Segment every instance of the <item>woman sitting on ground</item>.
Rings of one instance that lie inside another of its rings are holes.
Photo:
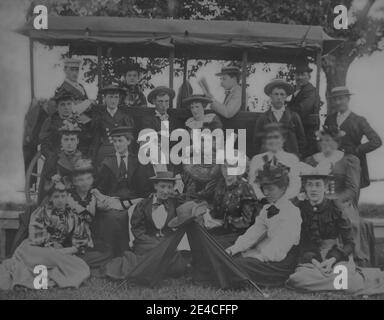
[[[227,247],[233,244],[237,238],[241,235],[254,223],[258,208],[258,202],[252,187],[244,177],[247,165],[237,167],[237,165],[229,164],[227,160],[223,165],[220,165],[222,177],[217,186],[214,193],[212,206],[209,215],[204,216],[204,226],[209,229],[211,234],[215,235],[222,245]],[[236,149],[235,157],[239,156]]]
[[[322,130],[318,134],[319,140],[320,152],[306,159],[306,163],[313,167],[324,168],[330,170],[330,174],[335,177],[331,190],[331,194],[327,197],[333,197],[338,208],[343,211],[350,220],[352,224],[353,236],[355,245],[354,252],[354,258],[356,263],[360,266],[370,266],[372,260],[370,244],[373,240],[374,235],[370,233],[369,229],[359,215],[358,206],[358,202],[360,191],[360,161],[355,155],[347,154],[338,149],[341,137],[345,134],[336,127],[324,126]]]
[[[76,220],[72,211],[67,204],[68,196],[66,188],[62,182],[56,182],[48,192],[48,199],[47,203],[39,207],[32,213],[29,226],[29,235],[16,250],[11,258],[0,263],[0,289],[6,290],[11,289],[18,285],[33,289],[35,289],[35,282],[36,274],[34,270],[36,266],[42,265],[47,267],[48,281],[48,287],[52,287],[56,285],[61,288],[68,287],[78,287],[90,276],[90,270],[86,263],[74,254],[78,252],[79,248],[74,241],[74,232],[76,228]]]
[[[301,201],[299,206],[303,222],[300,244],[300,253],[299,264],[294,274],[290,276],[287,282],[287,287],[314,292],[319,291],[337,291],[352,294],[376,294],[384,292],[384,280],[383,273],[379,269],[369,268],[356,268],[352,255],[354,247],[353,235],[351,222],[344,212],[331,200],[325,196],[329,191],[329,182],[331,178],[326,170],[313,169],[302,175],[305,192],[307,200]],[[347,272],[344,277],[339,275],[341,271],[334,272],[334,267],[343,265]],[[341,284],[343,288],[336,287],[335,283]]]

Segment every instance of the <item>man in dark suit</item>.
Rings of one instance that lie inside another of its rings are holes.
[[[171,103],[175,96],[175,92],[174,90],[164,86],[159,86],[152,90],[148,95],[148,100],[150,103],[155,105],[154,111],[150,114],[143,117],[142,124],[142,129],[150,128],[154,130],[159,133],[161,130],[161,121],[169,121],[169,128],[170,132],[179,127],[177,120],[170,116],[167,111]]]
[[[118,127],[111,130],[110,136],[113,142],[115,153],[106,157],[103,161],[97,178],[96,185],[97,189],[103,194],[120,199],[121,205],[126,210],[114,210],[100,211],[97,217],[100,236],[104,241],[112,247],[115,257],[120,255],[129,248],[128,217],[127,209],[135,202],[136,194],[136,183],[132,180],[138,164],[136,155],[129,152],[128,148],[133,140],[133,127]]]
[[[254,130],[253,141],[253,146],[255,149],[253,154],[258,154],[264,152],[265,150],[262,144],[262,138],[265,126],[271,123],[280,123],[286,131],[286,139],[284,145],[284,150],[287,152],[296,154],[300,159],[306,147],[306,139],[304,129],[302,123],[298,114],[285,108],[285,102],[288,95],[292,94],[293,90],[292,86],[283,80],[277,79],[272,81],[265,86],[264,91],[271,99],[271,108],[268,110],[258,118]]]
[[[310,75],[312,70],[306,63],[296,64],[295,71],[296,91],[293,93],[292,98],[288,104],[288,108],[299,115],[301,119],[307,140],[307,146],[303,154],[304,158],[312,155],[318,151],[317,146],[316,133],[319,129],[320,121],[319,115],[320,105],[320,97],[317,92],[315,87],[310,82]]]
[[[361,171],[360,188],[364,188],[370,185],[370,182],[366,154],[375,150],[382,145],[382,140],[369,124],[365,118],[350,111],[349,104],[351,94],[347,87],[336,87],[331,90],[331,97],[332,105],[335,111],[326,118],[325,124],[329,126],[336,126],[345,133],[341,140],[340,147],[344,152],[355,155],[360,159]],[[367,138],[368,142],[362,143],[362,142],[363,135]]]

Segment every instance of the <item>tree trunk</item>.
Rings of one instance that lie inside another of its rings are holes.
[[[351,53],[353,49],[353,43],[347,43],[331,53],[325,56],[322,61],[322,69],[324,70],[326,77],[326,93],[327,113],[329,114],[333,112],[331,106],[329,98],[330,93],[333,87],[346,86],[346,81],[348,70],[351,64],[355,58],[355,55]]]

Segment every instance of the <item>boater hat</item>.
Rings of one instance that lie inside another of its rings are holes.
[[[76,161],[72,169],[72,173],[73,175],[85,173],[94,173],[94,168],[90,159],[80,159]]]
[[[340,86],[332,89],[331,92],[330,97],[333,98],[339,96],[348,96],[352,95],[352,94],[346,86]]]
[[[172,172],[168,171],[161,171],[157,172],[156,176],[155,176],[148,178],[154,182],[160,181],[164,181],[175,182],[177,179]]]
[[[133,127],[127,126],[119,126],[121,127],[116,127],[112,129],[111,129],[109,137],[116,137],[127,136],[125,137],[132,139],[130,140],[134,140],[133,131],[134,131]]]
[[[116,85],[111,85],[113,84],[106,86],[101,89],[100,92],[100,93],[105,94],[113,92],[117,92],[121,94],[125,94],[126,92],[127,91],[123,88]]]
[[[184,99],[183,100],[183,107],[188,107],[194,102],[200,102],[202,103],[204,108],[210,103],[212,102],[212,99],[204,95],[194,94],[196,95],[192,95]]]
[[[293,92],[293,88],[290,84],[285,81],[281,79],[275,79],[270,82],[264,87],[264,91],[266,95],[270,95],[272,91],[274,88],[279,87],[283,88],[288,96],[292,94]]]
[[[67,67],[78,67],[79,69],[81,62],[81,60],[80,59],[72,58],[68,58],[64,60],[64,66]]]
[[[208,205],[205,201],[203,202],[199,202],[199,203],[192,201],[188,201],[176,208],[176,212],[177,216],[169,221],[168,226],[171,228],[176,228],[191,221],[200,216],[201,216],[206,213],[208,206]]]
[[[221,76],[227,74],[240,74],[241,72],[241,71],[238,67],[234,66],[225,66],[227,67],[222,67],[221,71],[218,73],[216,73],[216,76]]]
[[[173,100],[175,96],[175,91],[172,89],[165,86],[159,86],[155,88],[148,94],[148,101],[152,104],[153,104],[153,100],[160,94],[168,94],[171,100]]]
[[[81,132],[81,128],[79,127],[77,122],[72,122],[68,120],[64,120],[63,123],[62,127],[59,128],[59,133],[64,134],[78,134]]]
[[[69,92],[65,90],[59,90],[52,99],[57,103],[60,101],[67,100],[74,100],[74,96]]]

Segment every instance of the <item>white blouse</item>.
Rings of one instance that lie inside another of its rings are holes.
[[[243,257],[248,257],[257,258],[266,262],[278,262],[283,260],[293,245],[298,245],[300,240],[301,225],[302,221],[299,208],[293,205],[285,196],[273,204],[281,211],[277,214],[268,219],[267,210],[272,204],[265,205],[261,211],[255,222],[243,235],[239,237],[231,248],[232,254],[241,253]],[[265,237],[263,238],[264,233]]]
[[[290,169],[289,174],[289,184],[285,195],[287,199],[291,199],[295,197],[299,194],[301,188],[300,169],[299,160],[295,154],[289,153],[282,150],[274,154],[271,152],[267,152],[260,154],[254,156],[251,161],[249,169],[249,182],[253,187],[257,198],[260,199],[265,197],[261,189],[259,184],[255,181],[259,171],[263,169],[264,163],[263,157],[267,154],[269,161],[275,156],[280,163],[286,166]]]

